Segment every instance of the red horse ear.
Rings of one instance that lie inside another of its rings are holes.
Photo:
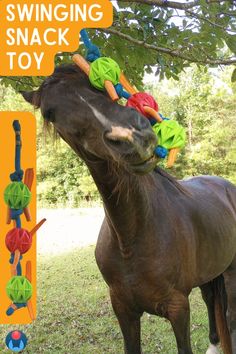
[[[40,94],[39,96],[38,90],[34,91],[20,91],[20,95],[21,93],[22,95],[27,102],[31,104],[37,108],[41,107],[40,106]]]

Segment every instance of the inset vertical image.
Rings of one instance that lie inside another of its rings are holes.
[[[44,219],[36,226],[36,183],[35,179],[36,171],[36,126],[35,117],[31,114],[27,112],[0,112],[0,152],[1,150],[0,161],[1,168],[0,175],[0,254],[0,271],[2,275],[0,281],[0,292],[1,296],[0,311],[0,324],[24,324],[32,322],[36,317],[36,231],[45,221]]]

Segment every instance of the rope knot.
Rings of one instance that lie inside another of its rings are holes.
[[[93,62],[97,59],[101,57],[101,54],[99,49],[96,45],[92,44],[90,44],[88,48],[86,57],[87,61],[92,62]]]
[[[117,94],[120,98],[124,98],[123,97],[127,99],[131,96],[129,93],[124,90],[122,84],[119,83],[114,86]]]
[[[14,173],[10,174],[10,178],[12,182],[21,182],[23,178],[24,172],[21,168],[20,170],[15,171]]]
[[[14,253],[11,253],[11,257],[10,258],[9,263],[12,264],[14,263],[14,259],[15,255]],[[21,254],[19,261],[22,260],[23,256]]]
[[[23,210],[21,209],[11,209],[11,218],[12,220],[16,220],[20,217],[19,216],[23,214]]]

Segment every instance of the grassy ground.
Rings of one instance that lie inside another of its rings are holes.
[[[123,343],[118,324],[110,305],[107,288],[97,268],[94,258],[94,246],[51,258],[40,258],[38,264],[38,316],[36,322],[32,325],[21,327],[29,337],[29,343],[25,352],[32,354],[42,353],[53,354],[104,354],[108,353],[119,354],[123,353]],[[142,319],[142,336],[143,350],[145,354],[161,353],[166,354],[176,354],[175,340],[169,323],[162,319],[145,314]],[[194,354],[200,354],[205,353],[208,343],[208,329],[206,310],[199,293],[196,289],[191,296],[192,319],[191,324],[191,335]],[[5,326],[1,331],[3,339],[10,329]],[[2,354],[10,351],[0,349]]]

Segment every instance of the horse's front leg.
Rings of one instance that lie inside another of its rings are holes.
[[[140,326],[140,320],[141,314],[133,311],[124,301],[124,300],[120,298],[110,290],[110,294],[112,306],[120,325],[124,340],[124,349],[126,354],[141,354]]]
[[[170,320],[176,339],[178,350],[178,354],[193,354],[191,347],[190,340],[190,311],[188,297],[187,297],[181,293],[176,291],[173,295],[168,303],[167,308],[167,315],[166,317]]]

